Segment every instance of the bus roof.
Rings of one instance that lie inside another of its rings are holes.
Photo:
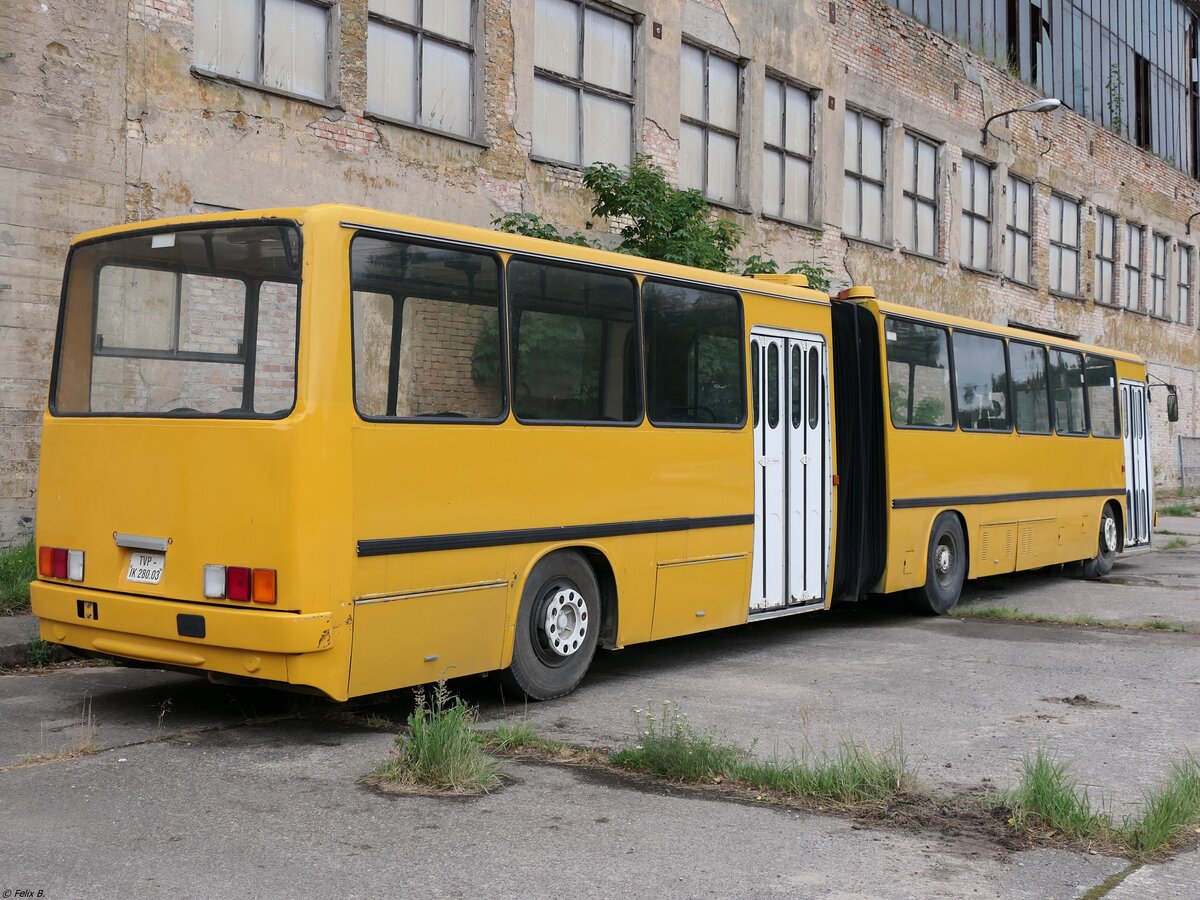
[[[78,243],[140,231],[165,229],[203,224],[265,219],[289,219],[302,223],[319,219],[349,227],[357,226],[413,236],[445,239],[483,248],[558,258],[606,266],[646,275],[658,275],[719,286],[744,292],[828,305],[830,297],[824,292],[776,280],[758,279],[608,251],[508,233],[484,228],[389,212],[348,204],[321,204],[305,207],[268,208],[187,215],[112,226],[83,233],[73,239],[72,246]]]

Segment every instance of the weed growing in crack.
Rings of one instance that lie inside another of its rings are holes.
[[[444,682],[439,682],[428,697],[423,689],[416,690],[416,706],[407,719],[408,733],[399,735],[391,758],[377,766],[367,777],[367,781],[383,787],[403,790],[426,789],[443,793],[484,793],[499,787],[502,781],[499,762],[486,753],[479,735],[474,731],[475,711],[458,697],[453,697]]]
[[[694,727],[676,705],[665,701],[657,718],[651,711],[635,710],[635,743],[614,752],[609,759],[616,766],[683,782],[736,782],[758,790],[770,790],[794,799],[849,805],[883,802],[914,784],[899,742],[885,752],[876,752],[860,741],[844,741],[833,754],[819,754],[809,749],[763,760],[715,732]]]
[[[1145,807],[1140,817],[1126,817],[1119,832],[1123,844],[1138,855],[1152,853],[1167,847],[1180,835],[1200,822],[1200,762],[1189,756],[1183,760],[1174,762],[1166,779],[1145,797]]]

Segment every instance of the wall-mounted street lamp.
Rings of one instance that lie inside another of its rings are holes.
[[[1050,112],[1059,108],[1063,104],[1058,98],[1046,98],[1023,106],[994,114],[986,120],[981,132],[981,144],[986,147],[988,136],[988,128],[995,119],[1017,112],[1024,112],[1039,113]]]
[[[1200,212],[1197,212],[1190,215],[1186,223],[1186,233],[1190,235],[1191,233],[1191,229],[1192,221],[1199,216],[1200,216]]]

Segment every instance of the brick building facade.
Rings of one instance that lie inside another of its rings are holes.
[[[193,211],[345,201],[485,226],[504,212],[528,210],[567,228],[585,228],[590,200],[579,179],[588,155],[647,154],[675,179],[721,197],[714,209],[746,226],[744,256],[763,248],[780,261],[819,260],[832,269],[834,285],[871,283],[884,298],[1000,323],[1021,323],[1139,352],[1155,376],[1179,385],[1181,421],[1168,426],[1161,391],[1154,394],[1154,467],[1160,485],[1178,485],[1177,436],[1200,433],[1196,236],[1185,225],[1200,206],[1200,188],[1182,154],[1168,159],[1115,132],[1114,122],[1070,110],[1000,117],[982,143],[983,120],[1045,96],[1020,70],[947,28],[883,0],[623,0],[618,4],[570,0],[463,0],[461,22],[442,4],[395,0],[251,0],[238,4],[222,0],[14,0],[0,7],[0,106],[7,124],[0,142],[0,546],[32,533],[39,433],[65,248],[72,233],[104,225]],[[380,59],[414,67],[420,89],[381,67]],[[1161,35],[1182,45],[1195,43],[1192,29]],[[628,122],[629,142],[614,138],[613,122]],[[579,29],[579,53],[557,38]],[[1043,0],[1047,16],[1069,0]],[[257,22],[236,21],[244,9],[256,10]],[[233,51],[249,41],[249,63]]]

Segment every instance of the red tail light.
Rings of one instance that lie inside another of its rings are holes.
[[[68,574],[68,551],[64,548],[53,548],[52,553],[52,577],[59,579],[66,579]]]
[[[228,566],[226,570],[226,597],[231,600],[246,601],[251,600],[251,569],[247,567]]]

